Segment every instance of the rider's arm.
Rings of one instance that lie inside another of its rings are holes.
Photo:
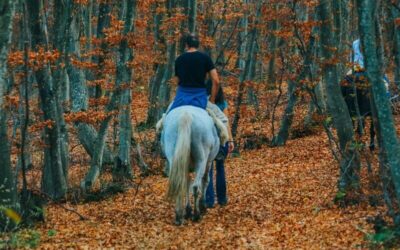
[[[209,99],[211,103],[215,103],[215,100],[218,92],[219,84],[219,77],[216,69],[214,67],[209,73],[212,83],[212,87],[210,99]]]
[[[178,76],[174,76],[172,79],[173,83],[177,85],[178,84],[180,80]]]

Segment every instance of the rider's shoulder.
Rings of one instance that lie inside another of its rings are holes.
[[[185,52],[179,56],[196,56],[209,57],[209,55],[203,51],[197,50],[198,51],[190,52]]]
[[[201,54],[202,56],[209,57],[211,56],[207,53],[203,51],[198,51],[200,55]]]
[[[184,63],[184,61],[188,60],[186,59],[187,57],[186,52],[180,55],[176,58],[176,62],[179,63],[179,62]]]
[[[182,61],[184,61],[194,59],[207,60],[211,57],[208,54],[202,51],[196,51],[194,52],[185,52],[183,53],[179,56],[176,59],[177,62]]]

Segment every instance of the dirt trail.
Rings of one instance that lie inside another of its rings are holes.
[[[234,249],[242,248],[257,249],[277,248],[292,249],[345,249],[359,247],[365,237],[361,231],[368,231],[369,227],[366,223],[366,217],[374,215],[378,209],[362,204],[344,209],[337,208],[331,201],[334,196],[338,170],[328,148],[326,139],[322,134],[291,141],[283,148],[267,148],[243,153],[240,158],[229,159],[227,165],[229,204],[225,207],[212,208],[200,223],[191,223],[179,228],[173,225],[174,208],[163,199],[167,180],[160,176],[153,176],[145,179],[136,197],[134,189],[100,202],[71,206],[91,219],[81,222],[76,216],[54,206],[48,207],[48,222],[38,228],[42,233],[41,248],[50,249],[73,248],[92,249],[100,247],[120,249],[209,249],[223,248]],[[56,236],[47,236],[48,230],[56,230]]]

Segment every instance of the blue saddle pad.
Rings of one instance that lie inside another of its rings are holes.
[[[171,107],[169,111],[181,106],[189,105],[197,107],[204,109],[206,109],[207,105],[208,99],[207,93],[205,88],[193,88],[181,87],[179,86],[177,90],[175,98]]]

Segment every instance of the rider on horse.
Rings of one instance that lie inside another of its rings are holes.
[[[352,120],[355,126],[357,123],[357,134],[362,136],[364,130],[366,117],[372,117],[371,100],[370,85],[368,81],[367,74],[365,69],[364,58],[362,51],[360,38],[353,42],[352,49],[352,54],[350,60],[353,66],[341,83],[341,90],[349,112],[350,116],[357,119]],[[374,151],[375,145],[375,131],[373,122],[371,122],[370,129],[370,149]],[[385,85],[388,97],[390,97],[389,88],[389,82],[386,76],[384,76],[382,81]]]
[[[367,77],[364,62],[364,57],[362,52],[361,41],[362,40],[358,39],[353,42],[352,47],[352,52],[350,60],[353,65],[352,70],[351,70],[347,73],[346,80],[356,80],[357,83],[359,79],[362,82],[366,82]],[[383,77],[383,81],[387,90],[388,96],[389,97],[390,96],[389,89],[389,81],[386,75]],[[360,88],[365,87],[369,87],[367,86],[356,86]]]
[[[217,158],[220,146],[225,144],[230,136],[227,116],[215,105],[219,84],[219,80],[217,72],[211,58],[198,50],[199,44],[198,38],[193,35],[189,35],[185,38],[186,52],[177,58],[175,64],[175,74],[178,79],[178,86],[175,98],[161,120],[157,125],[157,129],[163,128],[160,140],[162,149],[167,161],[168,188],[167,195],[168,200],[175,202],[175,225],[181,225],[187,219],[192,218],[194,222],[199,220],[206,211],[206,190],[209,180],[208,175],[213,161]],[[207,74],[211,77],[212,89],[209,102],[205,83]],[[193,194],[194,210],[192,214],[190,194]],[[229,148],[234,149],[231,141]],[[189,174],[194,172],[193,179]],[[186,208],[183,207],[186,202]]]
[[[217,128],[218,128],[221,140],[221,145],[224,145],[228,140],[230,152],[233,148],[233,144],[231,132],[227,116],[215,104],[215,100],[218,93],[219,85],[219,76],[212,60],[208,55],[198,50],[200,43],[198,37],[193,34],[188,34],[184,39],[186,51],[175,60],[175,75],[178,80],[178,87],[174,100],[169,106],[166,112],[167,115],[172,110],[180,106],[189,105],[198,107],[207,110],[210,115],[213,119]],[[210,97],[208,97],[206,89],[206,78],[208,74],[212,82],[212,89]],[[157,129],[160,133],[165,114],[164,115],[157,125]]]

